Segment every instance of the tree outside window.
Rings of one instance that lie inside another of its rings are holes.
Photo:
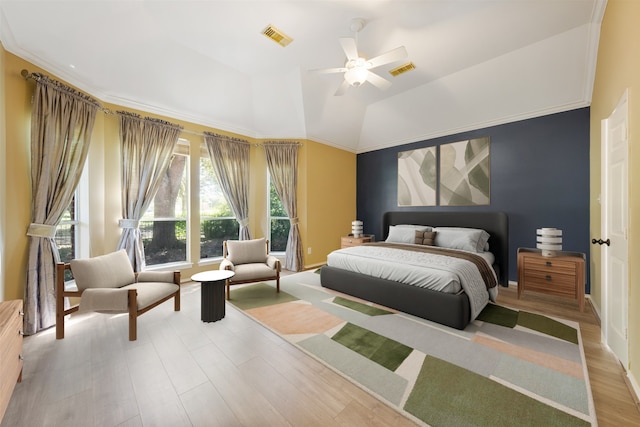
[[[290,222],[281,200],[277,193],[276,189],[270,179],[269,182],[269,206],[270,228],[270,252],[285,252],[287,244],[290,226]]]
[[[187,261],[187,229],[188,207],[187,164],[188,156],[174,152],[171,163],[164,176],[152,203],[143,216],[139,224],[145,252],[145,262],[149,266]]]
[[[239,224],[235,218],[218,182],[214,172],[211,160],[205,148],[201,153],[200,162],[200,258],[202,259],[223,257],[223,242],[226,240],[237,240],[239,233]]]

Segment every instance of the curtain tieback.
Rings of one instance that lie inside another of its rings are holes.
[[[247,218],[243,218],[238,220],[240,226],[243,227],[247,227],[249,224],[249,219]]]
[[[126,229],[127,228],[131,229],[135,229],[139,228],[139,221],[135,219],[120,219],[118,224],[120,228]]]
[[[297,225],[299,223],[299,219],[296,217],[294,218],[290,218],[290,224],[293,225]]]
[[[56,233],[56,226],[54,225],[31,223],[28,228],[27,235],[33,237],[50,238],[54,238]]]

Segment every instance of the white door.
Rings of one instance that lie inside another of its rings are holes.
[[[627,238],[628,218],[628,94],[626,90],[615,110],[608,118],[602,121],[602,179],[603,203],[601,207],[602,221],[602,240],[611,244],[602,244],[602,303],[603,315],[602,330],[604,342],[612,349],[626,370],[628,366],[628,340],[627,336],[628,314],[628,243]]]

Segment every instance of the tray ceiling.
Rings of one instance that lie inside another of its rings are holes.
[[[106,102],[159,114],[257,138],[305,138],[356,152],[363,152],[477,128],[578,108],[590,105],[601,20],[606,0],[445,0],[225,1],[0,1],[0,39],[5,49]],[[349,24],[353,18],[364,18],[366,25],[358,34],[358,48],[368,59],[402,45],[416,69],[393,78],[388,71],[403,63],[391,63],[374,70],[393,84],[385,92],[367,83],[338,97],[333,94],[342,81],[342,74],[315,74],[308,70],[344,66],[345,56],[337,38],[354,36]],[[293,39],[286,48],[261,34],[269,24]]]

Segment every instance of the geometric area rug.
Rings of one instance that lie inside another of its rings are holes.
[[[475,321],[462,330],[457,330],[324,288],[320,284],[319,274],[308,271],[281,278],[281,292],[276,293],[273,285],[261,283],[232,288],[229,302],[241,311],[422,426],[593,426],[597,424],[578,323],[489,304]]]

